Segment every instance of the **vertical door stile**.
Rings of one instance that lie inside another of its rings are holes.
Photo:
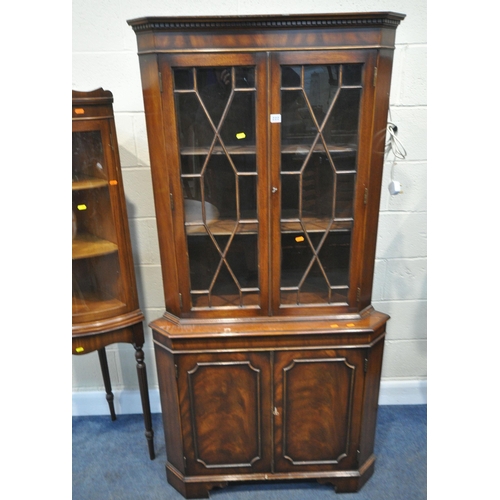
[[[270,99],[268,111],[268,115],[266,119],[269,130],[269,184],[268,197],[270,197],[270,226],[271,280],[270,284],[271,288],[271,312],[275,314],[278,310],[280,301],[279,296],[281,259],[280,256],[280,205],[281,187],[279,169],[280,171],[280,155],[281,127],[280,123],[271,123],[271,115],[281,114],[281,103],[279,53],[270,53],[268,70],[269,76],[269,93]]]
[[[172,241],[176,242],[174,246],[169,242],[173,256],[177,263],[176,269],[182,270],[187,268],[187,254],[185,250],[185,239],[183,223],[182,197],[182,189],[179,184],[180,172],[180,159],[178,154],[170,154],[167,163],[161,173],[165,176],[165,185],[160,195],[166,206],[170,207],[170,214],[173,230]],[[169,151],[181,151],[175,112],[174,87],[172,64],[170,57],[166,56],[159,59],[159,65],[162,87],[163,116],[166,123],[165,130],[165,143],[170,145]],[[176,273],[178,282],[176,288],[179,292],[174,295],[180,314],[190,309],[189,290],[189,283],[181,275]]]
[[[256,86],[257,90],[257,108],[256,112],[257,140],[257,160],[258,182],[257,194],[258,198],[259,242],[259,254],[260,258],[259,267],[259,283],[261,298],[260,302],[262,315],[271,315],[271,273],[272,265],[271,258],[270,225],[272,220],[270,199],[268,194],[270,182],[270,155],[271,149],[269,145],[270,133],[269,125],[266,118],[270,104],[269,52],[264,52],[256,54],[257,76]]]
[[[363,275],[364,263],[362,258],[356,258],[356,256],[365,256],[366,230],[373,232],[373,227],[369,226],[367,222],[369,197],[375,195],[370,190],[371,152],[373,145],[373,107],[374,85],[376,78],[377,50],[365,51],[362,100],[360,114],[360,132],[358,157],[357,188],[354,202],[355,212],[353,235],[353,242],[351,251],[352,269],[352,283],[357,285],[351,289],[351,301],[355,301],[358,308],[366,292],[364,288]]]

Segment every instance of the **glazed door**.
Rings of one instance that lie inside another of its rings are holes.
[[[103,319],[123,313],[129,310],[130,305],[122,285],[123,267],[119,236],[117,228],[120,221],[114,218],[119,216],[118,179],[112,156],[110,145],[110,129],[107,120],[73,122],[72,143],[72,215],[73,219],[72,250],[72,297],[73,323],[81,323]]]
[[[292,52],[276,53],[271,56],[271,83],[272,92],[270,121],[272,142],[271,156],[272,176],[271,186],[273,247],[272,252],[272,307],[274,313],[289,314],[306,314],[308,308],[329,307],[351,311],[356,310],[357,290],[359,286],[364,218],[364,193],[369,181],[368,176],[371,124],[370,101],[373,97],[373,53],[369,51],[336,51],[332,52]]]
[[[274,408],[275,472],[322,471],[357,467],[357,451],[359,444],[360,423],[364,380],[364,350],[351,350],[287,352],[275,353],[274,374],[275,391]]]
[[[186,475],[224,474],[235,473],[267,472],[270,470],[272,449],[271,440],[271,380],[270,357],[269,353],[235,353],[229,354],[185,355],[177,356],[178,385],[180,405],[183,422],[183,437],[186,460]]]
[[[265,56],[261,54],[202,55],[171,55],[162,57],[160,61],[162,72],[167,129],[172,131],[169,163],[172,214],[176,237],[176,258],[178,265],[181,314],[220,313],[226,309],[233,315],[253,315],[268,312],[268,265],[267,226],[268,200],[266,196],[266,128],[258,124],[260,117],[265,115],[267,97],[266,90]]]

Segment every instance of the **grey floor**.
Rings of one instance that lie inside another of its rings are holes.
[[[120,415],[113,423],[108,416],[73,417],[72,463],[73,473],[73,500],[103,500],[107,499],[134,500],[182,500],[182,496],[167,483],[165,473],[166,454],[161,414],[153,414],[153,422],[156,459],[151,461],[147,450],[142,415]],[[338,498],[345,500],[423,500],[427,498],[427,405],[380,406],[379,410],[375,451],[377,458],[374,475],[358,493],[336,494],[331,485],[322,485],[316,482],[279,482],[234,484],[222,489],[212,491],[209,497],[215,500],[322,500]]]

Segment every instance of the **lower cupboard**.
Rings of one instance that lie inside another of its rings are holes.
[[[275,479],[315,479],[333,484],[337,492],[358,490],[373,473],[374,459],[373,452],[376,416],[385,327],[385,322],[379,330],[345,335],[320,334],[304,336],[301,347],[297,335],[291,340],[284,335],[245,338],[246,347],[242,347],[241,337],[214,340],[213,345],[201,350],[194,335],[176,342],[173,336],[168,340],[153,327],[168,459],[166,468],[168,481],[187,498],[207,498],[210,488],[225,486],[228,482]]]

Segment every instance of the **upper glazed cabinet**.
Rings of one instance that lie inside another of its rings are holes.
[[[72,254],[73,264],[73,324],[84,324],[104,320],[131,313],[141,316],[135,290],[135,277],[131,263],[131,255],[121,177],[111,104],[113,99],[110,92],[99,89],[92,92],[73,91],[72,150],[72,206],[73,228]]]
[[[382,14],[374,19],[360,18],[283,17],[272,21],[265,18],[236,18],[231,21],[197,20],[191,23],[189,43],[182,33],[190,20],[146,19],[129,21],[137,32],[146,102],[157,89],[162,95],[161,107],[156,108],[147,128],[157,127],[150,141],[167,310],[182,317],[356,314],[370,305],[377,219],[380,188],[394,29],[403,17],[396,14]],[[332,30],[330,26],[344,22],[347,29]]]

